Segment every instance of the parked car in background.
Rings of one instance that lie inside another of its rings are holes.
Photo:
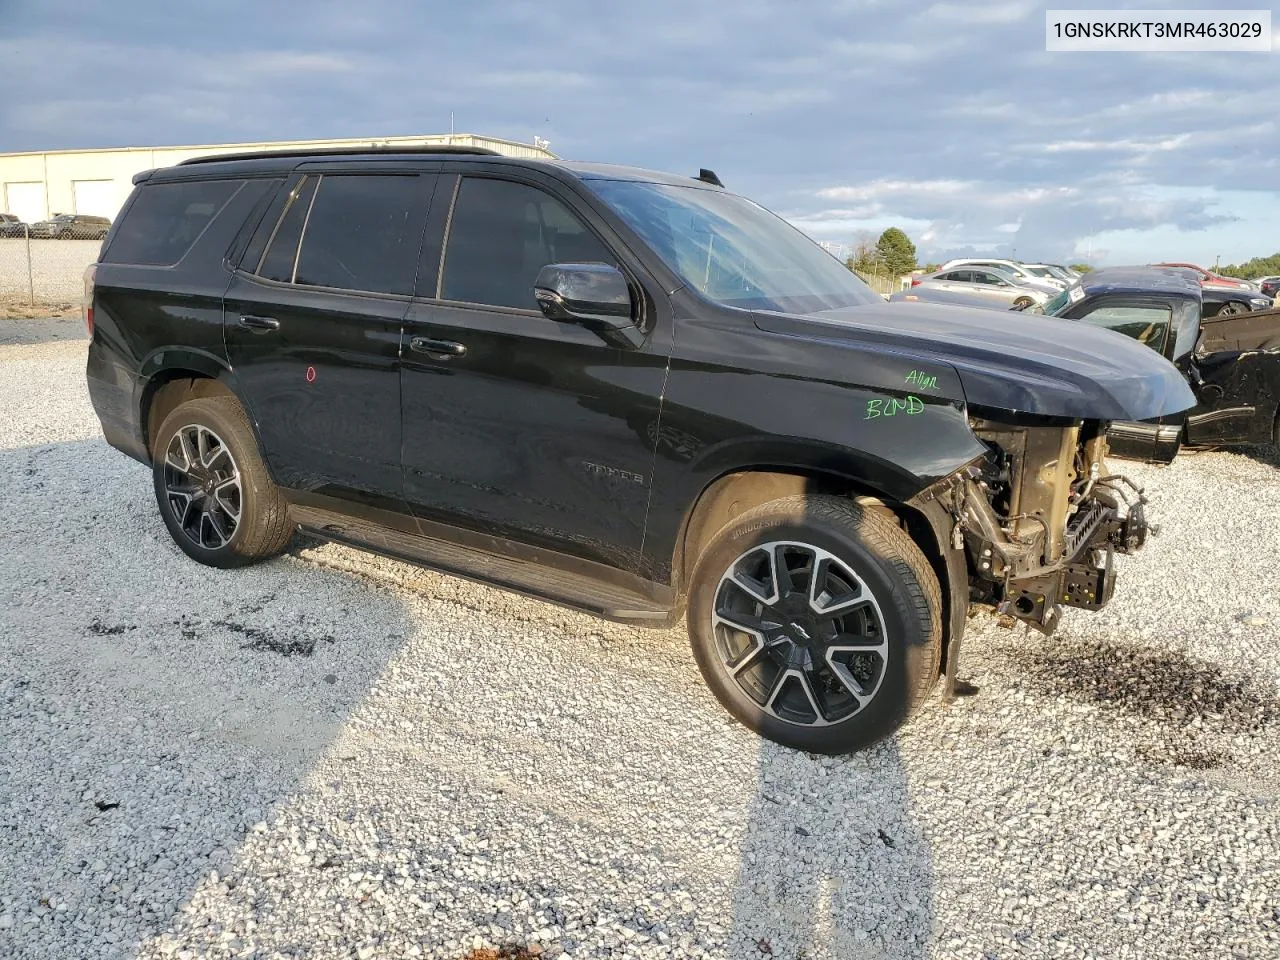
[[[983,298],[994,306],[1012,306],[1021,308],[1044,303],[1058,292],[1058,288],[1042,283],[1030,281],[1000,268],[961,266],[912,279],[910,290],[927,289],[938,289]]]
[[[27,226],[17,215],[11,213],[0,213],[0,237],[9,238],[22,237],[26,236]]]
[[[1176,269],[1129,267],[1094,270],[1043,307],[1047,315],[1110,328],[1138,340],[1176,364],[1197,396],[1197,406],[1183,414],[1139,423],[1113,423],[1108,434],[1111,450],[1118,456],[1164,462],[1172,460],[1180,446],[1207,446],[1237,443],[1280,443],[1280,310],[1205,313],[1204,296],[1213,290]]]
[[[1260,278],[1255,281],[1258,285],[1260,291],[1263,295],[1273,297],[1280,296],[1280,276],[1269,276]]]
[[[698,179],[613,166],[516,159],[473,148],[222,155],[140,175],[122,218],[85,276],[89,393],[108,442],[151,468],[159,516],[188,557],[213,567],[240,567],[282,552],[296,530],[433,566],[631,623],[670,627],[684,618],[702,675],[729,712],[760,734],[805,751],[844,753],[890,734],[954,668],[970,604],[987,605],[1049,633],[1066,607],[1100,609],[1115,588],[1113,553],[1139,550],[1148,535],[1143,496],[1103,462],[1106,422],[1174,414],[1195,398],[1169,363],[1119,336],[1075,325],[934,304],[894,307],[788,223],[703,175]]]
[[[1249,282],[1216,274],[1195,264],[1182,262],[1164,262],[1150,265],[1156,267],[1173,267],[1193,271],[1199,278],[1200,284],[1218,284],[1231,287],[1237,287],[1245,289],[1254,289],[1254,285]]]
[[[925,303],[946,303],[955,305],[989,309],[1014,309],[1007,304],[994,302],[990,297],[951,289],[941,285],[918,285],[893,293],[888,299],[890,303],[920,302]]]
[[[1028,282],[1038,284],[1047,288],[1060,289],[1066,285],[1065,281],[1053,276],[1046,276],[1031,270],[1018,261],[1000,259],[962,258],[949,261],[942,266],[942,270],[965,266],[970,266],[1002,270]]]
[[[30,229],[32,238],[59,239],[103,239],[111,227],[111,220],[105,217],[77,214],[60,214],[50,219],[32,224]]]
[[[1214,283],[1202,285],[1202,317],[1207,318],[1240,314],[1261,310],[1270,310],[1274,305],[1274,295],[1267,295],[1258,290],[1230,287]]]
[[[1052,264],[1034,263],[1023,263],[1019,265],[1025,270],[1033,274],[1039,279],[1052,282],[1062,288],[1077,279],[1076,275],[1065,269]]]

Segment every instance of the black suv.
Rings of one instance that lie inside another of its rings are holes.
[[[888,733],[922,703],[940,675],[953,679],[969,606],[984,604],[1050,632],[1065,605],[1098,609],[1113,591],[1112,553],[1136,550],[1147,536],[1140,493],[1104,465],[1106,421],[1145,419],[1186,409],[1195,399],[1172,364],[1129,338],[1075,323],[925,305],[905,316],[793,227],[723,187],[708,170],[696,180],[615,166],[528,160],[437,149],[432,152],[327,152],[209,158],[143,174],[87,279],[88,385],[108,442],[152,467],[160,515],[187,555],[210,566],[241,566],[282,552],[297,529],[633,623],[669,626],[685,615],[698,664],[715,695],[741,722],[777,741],[815,752],[847,752]]]
[[[59,214],[50,219],[32,224],[30,228],[30,236],[34,238],[55,239],[103,239],[109,231],[112,221],[106,217],[78,214]]]

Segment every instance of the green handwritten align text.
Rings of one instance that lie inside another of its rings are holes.
[[[869,420],[884,417],[890,417],[902,414],[913,416],[922,413],[925,409],[925,405],[921,399],[915,396],[909,395],[905,399],[889,398],[875,398],[868,400],[865,419]]]
[[[937,376],[927,374],[923,371],[912,369],[905,378],[905,382],[912,384],[921,389],[938,389]]]

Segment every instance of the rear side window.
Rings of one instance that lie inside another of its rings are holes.
[[[537,310],[532,287],[540,269],[547,264],[571,262],[601,262],[616,266],[616,260],[602,243],[563,203],[539,189],[519,183],[485,178],[464,178],[452,214],[451,226],[446,246],[441,297],[448,300]]]
[[[411,230],[410,219],[420,207],[421,180],[418,176],[326,174],[320,182],[307,219],[294,278],[294,283],[360,291],[406,295],[412,293],[417,252],[417,231]]]
[[[318,181],[318,177],[306,177],[292,190],[287,204],[268,239],[267,247],[255,272],[264,278],[284,282],[292,282],[299,243]]]
[[[144,184],[121,222],[103,258],[105,262],[140,265],[171,266],[179,262],[230,199],[243,185],[243,180],[217,180]]]

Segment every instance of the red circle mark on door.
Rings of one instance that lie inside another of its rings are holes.
[[[308,366],[305,373],[306,382],[310,383],[315,381],[317,375],[314,366]]]

